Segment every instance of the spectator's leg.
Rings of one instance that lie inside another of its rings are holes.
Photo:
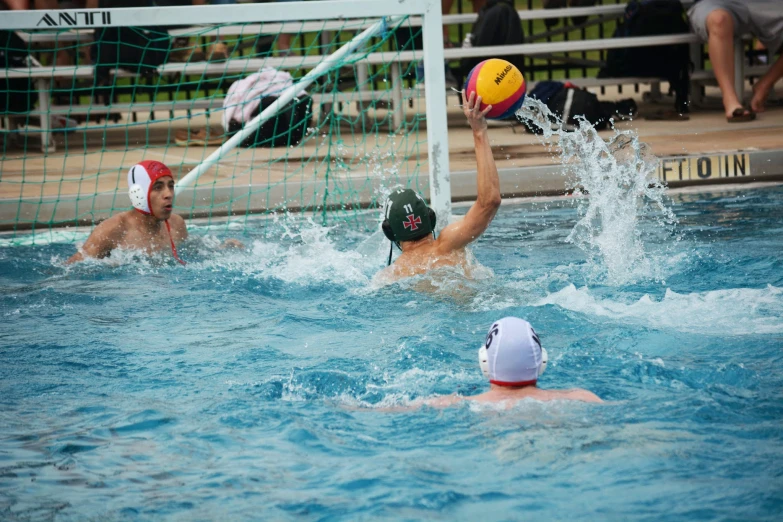
[[[283,33],[279,35],[277,41],[277,45],[278,49],[282,55],[290,54],[291,43],[292,39],[292,35]]]
[[[709,13],[706,19],[706,24],[708,35],[708,50],[713,69],[722,94],[724,109],[727,118],[731,117],[736,109],[742,108],[742,104],[737,95],[734,85],[734,20],[731,14],[723,9],[715,9]]]
[[[442,14],[445,15],[450,14],[454,1],[455,0],[441,0],[442,10]],[[443,27],[443,37],[444,45],[446,42],[450,42],[449,30],[449,26],[444,24]]]
[[[30,9],[30,0],[3,0],[4,2],[10,10],[26,10]]]
[[[281,33],[277,38],[276,42],[279,53],[282,56],[287,56],[291,54],[291,44],[294,35],[291,34]],[[295,1],[297,0],[274,0],[280,2],[288,2]]]
[[[753,95],[751,103],[751,108],[756,112],[763,112],[765,109],[765,103],[775,83],[783,77],[783,55],[781,55],[762,78],[757,81],[753,87]]]
[[[483,8],[486,3],[486,0],[472,0],[473,10],[473,12],[477,13]]]

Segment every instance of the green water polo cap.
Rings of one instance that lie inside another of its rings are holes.
[[[383,224],[384,233],[390,240],[399,242],[417,240],[433,232],[435,225],[435,213],[418,193],[411,189],[397,189],[392,192],[387,199],[385,207],[385,220]]]

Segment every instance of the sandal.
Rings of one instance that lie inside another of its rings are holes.
[[[727,117],[727,123],[739,123],[748,122],[752,121],[756,119],[756,113],[749,109],[742,107],[738,107],[740,108],[735,109],[730,117]]]
[[[223,136],[210,136],[209,130],[203,128],[191,132],[186,129],[181,129],[176,132],[174,137],[176,145],[185,147],[187,146],[200,145],[204,146],[209,145],[221,145],[223,142]]]

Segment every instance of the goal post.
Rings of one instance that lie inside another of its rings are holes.
[[[287,211],[316,211],[326,219],[359,219],[357,209],[382,205],[383,189],[402,184],[427,193],[442,225],[448,222],[451,208],[441,8],[436,0],[342,0],[234,5],[5,12],[0,20],[0,34],[19,36],[30,48],[24,61],[8,62],[0,74],[10,94],[1,109],[3,139],[0,178],[0,229],[21,233],[72,224],[92,224],[128,207],[124,177],[129,166],[146,158],[167,163],[178,176],[176,211],[188,217],[230,217],[234,222],[256,213]],[[266,67],[289,73],[293,84],[275,93],[279,100],[245,120],[244,129],[230,136],[218,125],[229,85]],[[165,41],[164,60],[143,71],[136,63],[124,63],[121,52],[109,74],[98,80],[98,32],[119,29],[146,34],[142,62],[158,41]],[[276,134],[289,115],[287,102],[304,91],[312,98],[312,114],[299,140]],[[271,127],[274,140],[283,137],[284,146],[247,148],[240,145],[261,125]],[[228,56],[196,61],[195,52],[213,53],[215,41],[227,44]],[[292,34],[295,42],[289,55],[279,44],[281,34]],[[425,86],[415,85],[417,64],[423,63]],[[173,61],[174,52],[189,54],[184,61]],[[70,55],[73,63],[61,65],[61,55]],[[185,43],[176,51],[172,46],[175,39]]]

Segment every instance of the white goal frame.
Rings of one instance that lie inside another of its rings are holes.
[[[425,97],[430,201],[438,217],[439,228],[448,223],[451,211],[451,195],[446,107],[441,5],[440,0],[339,0],[302,2],[302,9],[298,9],[298,3],[284,2],[276,3],[224,5],[64,10],[4,11],[0,21],[0,29],[13,30],[68,29],[87,29],[106,27],[177,25],[204,25],[261,22],[291,22],[356,19],[377,19],[381,25],[400,16],[411,16],[421,20],[423,43],[423,65],[425,72]]]

